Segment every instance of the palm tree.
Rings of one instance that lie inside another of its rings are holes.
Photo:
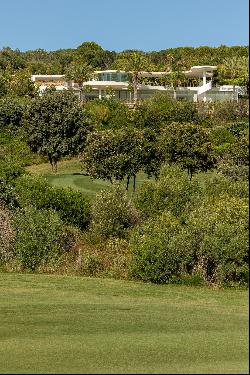
[[[140,73],[143,71],[148,71],[150,67],[149,62],[145,55],[145,54],[142,53],[137,51],[132,51],[134,52],[128,52],[124,53],[122,57],[116,62],[116,66],[121,69],[123,69],[127,72],[131,74],[131,78],[134,97],[134,105],[136,106],[138,99],[138,87],[140,80]]]
[[[182,58],[180,54],[169,54],[168,56],[167,54],[166,65],[166,71],[168,72],[164,78],[163,76],[163,80],[165,84],[169,84],[173,87],[174,93],[174,99],[176,99],[176,90],[178,86],[182,84],[187,80],[185,75],[182,70],[183,68],[183,63]]]
[[[249,64],[248,57],[244,56],[232,56],[234,57],[224,59],[223,63],[218,67],[218,78],[227,83],[231,83],[233,86],[233,90],[235,93],[235,85],[239,84],[242,85],[246,85],[247,83],[248,78],[249,74]]]
[[[78,84],[80,92],[80,100],[82,100],[85,98],[84,93],[84,82],[90,80],[93,75],[94,71],[92,67],[85,62],[75,61],[73,61],[69,66],[66,72],[65,76],[67,80],[72,80]]]

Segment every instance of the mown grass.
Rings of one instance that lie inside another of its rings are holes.
[[[90,198],[94,197],[96,193],[100,192],[101,190],[108,189],[112,186],[111,183],[105,180],[97,179],[91,179],[91,177],[84,174],[84,172],[81,167],[80,161],[77,159],[71,159],[69,160],[65,160],[58,163],[58,171],[56,174],[52,172],[49,163],[46,163],[37,165],[33,165],[26,168],[30,173],[35,174],[43,175],[52,185],[60,187],[70,187],[81,191],[87,194]],[[142,173],[138,173],[136,180],[136,191],[147,178],[146,174]],[[133,192],[133,182],[131,179],[129,186],[129,193],[132,194]],[[124,180],[124,187],[126,186],[126,182]]]
[[[248,373],[248,292],[244,290],[226,290],[181,286],[160,286],[138,282],[51,275],[11,274],[0,274],[0,374],[11,373],[59,373],[74,374],[103,373],[107,374],[116,373],[144,373],[157,374],[161,373],[184,374],[196,373],[203,374],[233,374]]]

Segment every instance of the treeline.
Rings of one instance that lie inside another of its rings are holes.
[[[60,49],[56,51],[48,51],[40,49],[23,52],[18,49],[14,50],[9,47],[2,48],[0,51],[0,69],[10,68],[14,71],[25,68],[29,68],[33,74],[64,74],[67,66],[74,60],[76,56],[80,56],[83,60],[97,70],[100,69],[102,70],[115,68],[117,62],[124,54],[132,52],[137,52],[148,57],[148,61],[153,65],[156,71],[165,71],[171,59],[179,59],[184,70],[189,69],[195,65],[220,65],[226,58],[241,57],[248,57],[249,51],[247,46],[228,46],[222,45],[218,47],[201,46],[199,47],[182,47],[170,48],[158,51],[144,52],[142,51],[128,50],[120,52],[105,50],[95,42],[85,42],[75,49]]]
[[[94,42],[85,42],[74,49],[62,49],[55,51],[47,51],[40,49],[24,52],[7,47],[0,50],[0,96],[4,89],[6,81],[11,81],[11,75],[14,74],[22,81],[25,75],[29,76],[32,74],[67,74],[71,65],[75,62],[85,64],[85,69],[88,65],[94,70],[120,69],[125,71],[127,61],[132,55],[136,54],[139,60],[141,57],[144,61],[143,66],[144,70],[157,71],[180,71],[187,70],[196,65],[215,65],[219,67],[215,81],[221,84],[234,84],[245,85],[248,80],[248,46],[228,46],[222,45],[218,47],[200,46],[202,47],[185,47],[169,48],[164,50],[148,52],[129,50],[119,52],[104,50],[101,46]]]
[[[112,98],[88,102],[80,101],[69,91],[59,93],[50,88],[42,97],[22,98],[6,96],[0,100],[0,259],[2,269],[6,271],[60,272],[86,275],[141,279],[158,283],[171,283],[233,285],[248,283],[248,160],[249,142],[248,101],[204,103],[193,103],[175,101],[166,95],[159,94],[141,102],[132,110],[122,103]],[[98,194],[92,201],[81,192],[66,188],[52,187],[44,178],[33,176],[25,171],[25,166],[47,160],[56,173],[58,160],[77,156],[82,166],[82,172],[93,177],[111,181],[111,188]],[[151,178],[132,194],[126,190],[131,179],[136,183],[136,177],[141,171]]]

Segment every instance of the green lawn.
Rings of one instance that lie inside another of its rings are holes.
[[[248,373],[248,292],[244,290],[225,290],[178,286],[161,286],[135,282],[65,276],[21,274],[0,274],[0,374],[16,373],[64,373],[69,374],[110,373],[145,373],[156,374],[160,373],[185,374],[192,373],[209,374],[230,373],[235,374]]]
[[[93,180],[88,176],[84,175],[81,167],[80,160],[75,159],[68,160],[62,161],[58,163],[58,173],[52,173],[50,165],[48,163],[30,166],[26,169],[33,174],[39,174],[44,176],[52,185],[62,187],[71,187],[74,189],[80,190],[85,193],[89,195],[90,198],[102,190],[110,188],[111,184],[107,181],[102,180],[98,179]],[[136,190],[147,178],[146,174],[142,173],[138,173],[136,180]],[[130,183],[129,188],[130,195],[132,193],[133,189],[132,185],[133,181],[131,179]],[[126,186],[126,182],[124,182],[124,187]]]

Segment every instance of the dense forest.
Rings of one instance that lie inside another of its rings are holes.
[[[50,52],[39,50],[23,52],[4,47],[0,52],[0,267],[3,272],[56,272],[105,277],[132,278],[159,283],[240,285],[248,283],[248,223],[249,105],[247,96],[236,101],[211,102],[213,103],[177,101],[165,94],[158,94],[137,103],[133,109],[113,98],[89,101],[79,100],[71,91],[57,92],[52,89],[46,90],[43,96],[39,96],[30,78],[31,74],[69,74],[70,69],[79,62],[88,69],[121,69],[131,55],[136,55],[145,69],[178,71],[188,69],[194,65],[218,65],[218,82],[248,85],[248,47],[183,47],[145,53],[140,51],[107,52],[94,42],[85,42],[77,48]],[[54,186],[43,174],[37,175],[31,171],[34,166],[50,164],[53,175],[60,175],[59,163],[70,162],[76,166],[68,173],[89,177],[94,181],[107,181],[107,188],[91,196],[71,186]],[[143,175],[144,183],[137,185],[138,175]]]

